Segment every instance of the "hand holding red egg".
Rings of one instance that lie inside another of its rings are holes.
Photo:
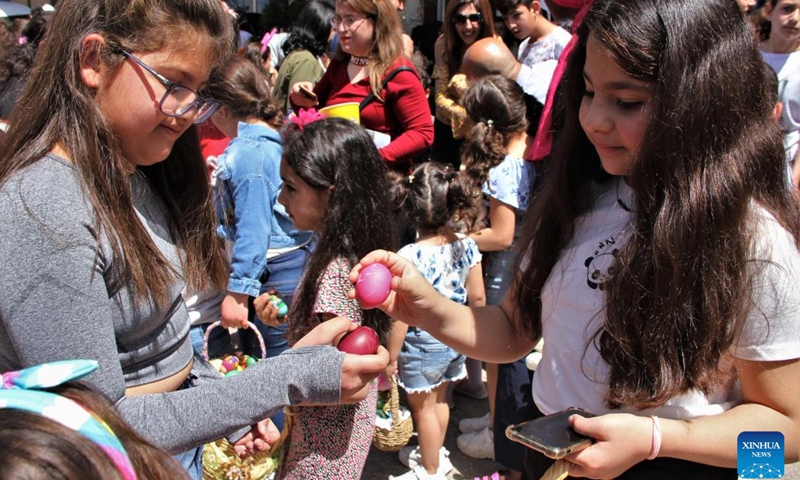
[[[342,337],[337,346],[338,349],[346,353],[362,355],[371,355],[377,353],[380,344],[378,336],[374,329],[366,326],[361,326],[347,333]]]

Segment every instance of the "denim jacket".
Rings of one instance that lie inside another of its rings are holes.
[[[277,201],[281,183],[279,168],[282,151],[279,133],[265,126],[240,122],[238,126],[238,136],[233,139],[218,160],[214,193],[218,219],[217,233],[233,244],[231,256],[231,272],[227,291],[257,296],[261,286],[260,278],[267,265],[266,250],[286,248],[307,243],[311,239],[312,232],[295,230],[284,208]]]

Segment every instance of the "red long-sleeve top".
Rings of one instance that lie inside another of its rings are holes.
[[[421,153],[433,143],[434,133],[430,110],[424,90],[416,74],[410,71],[402,71],[397,74],[381,92],[384,102],[377,98],[360,112],[361,124],[366,128],[387,134],[393,139],[390,143],[378,151],[392,169],[405,171],[409,169],[412,158]],[[347,62],[334,60],[316,86],[314,90],[318,98],[320,106],[328,106],[351,102],[361,102],[372,90],[367,77],[351,85],[347,71]],[[386,75],[401,65],[413,67],[410,61],[404,57],[399,59],[387,70]]]

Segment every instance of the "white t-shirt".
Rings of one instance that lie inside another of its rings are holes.
[[[523,40],[520,44],[518,50],[518,60],[522,65],[532,66],[538,63],[549,60],[558,60],[565,47],[571,39],[572,35],[564,29],[557,26],[552,32],[538,41],[530,43],[530,37]]]
[[[771,53],[762,51],[761,55],[765,63],[769,65],[777,72],[779,84],[778,91],[778,98],[783,104],[783,111],[780,122],[785,134],[784,143],[788,162],[793,162],[800,142],[800,52],[786,53]]]
[[[557,60],[548,60],[536,64],[532,66],[522,65],[517,77],[516,81],[526,94],[530,95],[537,99],[540,103],[544,104],[546,100],[548,90],[558,63]]]
[[[627,206],[633,206],[631,189],[618,178],[597,189],[597,199],[591,211],[577,219],[574,237],[562,253],[543,289],[542,296],[542,322],[545,347],[533,381],[533,395],[538,408],[547,415],[574,405],[596,414],[612,413],[603,402],[608,367],[594,346],[585,346],[602,324],[604,313],[603,282],[609,278],[609,267],[613,265],[615,254],[629,237],[632,214],[620,205],[618,198]],[[766,259],[752,263],[761,273],[755,282],[753,308],[741,336],[731,349],[729,354],[744,359],[773,361],[800,358],[800,297],[796,293],[796,286],[800,281],[800,255],[791,236],[762,208],[754,206],[754,220],[760,222],[755,258]],[[640,412],[675,419],[688,419],[721,413],[742,401],[735,371],[731,370],[731,376],[725,384],[707,397],[698,391],[688,392],[672,399],[660,407]]]

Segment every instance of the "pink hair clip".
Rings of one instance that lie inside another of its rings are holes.
[[[306,125],[325,118],[322,114],[320,114],[314,107],[309,109],[300,109],[299,113],[291,115],[288,119],[288,121],[298,126],[298,127],[302,133]]]
[[[234,9],[224,0],[220,0],[220,4],[225,12],[234,18],[238,18],[238,15]]]
[[[269,42],[276,33],[278,29],[274,28],[269,32],[265,33],[261,40],[261,53],[263,54],[266,50],[268,47]]]

